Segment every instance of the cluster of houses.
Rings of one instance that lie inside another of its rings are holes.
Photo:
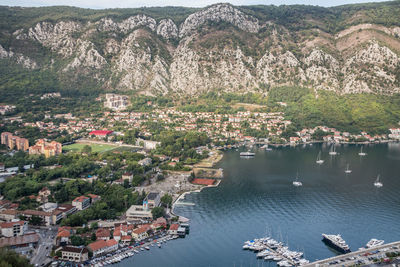
[[[11,150],[29,151],[29,154],[33,155],[36,154],[41,154],[46,157],[54,156],[62,153],[62,144],[58,142],[54,141],[48,142],[44,139],[39,139],[34,146],[29,146],[29,142],[28,139],[15,136],[9,132],[1,132],[1,143],[7,146]]]
[[[17,107],[13,105],[0,105],[0,115],[5,115],[10,112],[14,110]]]
[[[364,141],[373,142],[391,139],[395,139],[400,140],[400,128],[394,129],[396,128],[390,129],[391,134],[387,135],[386,134],[380,135],[376,135],[372,136],[365,132],[362,132],[358,134],[352,134],[348,132],[342,132],[337,130],[337,129],[324,126],[316,126],[318,127],[304,129],[295,133],[298,135],[294,137],[290,137],[290,144],[306,143],[312,141],[313,139],[312,137],[315,132],[319,130],[327,134],[321,137],[324,142],[332,142],[339,143],[343,142],[360,141]]]
[[[76,262],[82,262],[89,259],[89,253],[91,253],[93,257],[96,257],[117,251],[120,245],[128,245],[143,241],[160,231],[166,231],[171,235],[178,235],[179,231],[186,233],[186,228],[177,223],[172,223],[167,230],[168,226],[167,220],[161,217],[148,223],[142,224],[124,222],[122,223],[116,223],[112,226],[108,227],[102,227],[92,230],[95,236],[95,240],[85,247],[76,247],[71,245],[71,237],[76,234],[77,236],[76,229],[64,226],[58,228],[58,232],[55,239],[55,251],[61,258],[59,259]],[[84,235],[91,235],[91,234],[85,233]]]

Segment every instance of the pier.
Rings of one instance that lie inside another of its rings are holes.
[[[360,249],[354,252],[352,252],[316,261],[302,266],[307,267],[332,266],[350,266],[362,264],[362,265],[371,264],[374,262],[368,258],[375,257],[380,259],[382,258],[386,258],[386,252],[400,252],[400,241],[390,243],[386,244],[367,249]]]

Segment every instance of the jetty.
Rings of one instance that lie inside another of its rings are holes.
[[[380,261],[389,258],[385,255],[388,253],[400,253],[400,241],[394,242],[366,249],[360,249],[354,252],[344,254],[320,260],[304,265],[302,266],[307,267],[332,266],[346,266],[367,265],[375,263],[374,260]]]

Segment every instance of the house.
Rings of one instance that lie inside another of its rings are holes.
[[[130,184],[131,182],[132,184],[133,178],[133,174],[129,172],[127,172],[122,175],[122,180],[128,180]]]
[[[83,262],[88,260],[89,258],[89,252],[87,248],[83,247],[82,248],[78,247],[70,246],[66,246],[60,250],[61,252],[61,259],[63,260],[77,262]]]
[[[121,239],[121,243],[125,244],[129,244],[132,240],[132,236],[128,235],[124,236],[122,236]]]
[[[143,206],[149,209],[151,209],[155,207],[158,207],[160,203],[160,194],[155,192],[150,192],[143,201]]]
[[[156,148],[162,143],[160,142],[155,141],[140,139],[142,138],[137,138],[136,141],[136,146],[141,146],[145,149],[148,150],[152,150]]]
[[[138,162],[139,165],[144,166],[148,166],[152,164],[152,159],[150,158],[145,158],[139,161]]]
[[[60,227],[58,228],[58,232],[56,238],[56,245],[60,246],[61,245],[66,245],[70,243],[71,231],[72,233],[71,227],[69,227],[63,226],[65,227]]]
[[[8,222],[9,221],[13,221],[11,220],[17,219],[18,215],[19,215],[19,211],[12,209],[5,209],[0,211],[0,220]]]
[[[56,208],[57,210],[58,204],[56,203],[49,202],[45,203],[38,207],[43,211],[47,212],[51,212],[55,210]]]
[[[144,225],[132,231],[132,236],[136,241],[140,241],[147,238],[148,236],[148,231],[152,229],[147,225]]]
[[[98,195],[92,194],[88,194],[88,196],[91,200],[91,203],[94,203],[100,200],[102,198]]]
[[[51,194],[51,191],[46,187],[43,188],[39,191],[37,201],[38,199],[38,201],[43,203],[48,202],[48,198]]]
[[[176,235],[178,234],[179,224],[171,224],[169,230],[168,229],[168,234],[172,235]]]
[[[165,218],[164,217],[160,217],[152,223],[151,226],[152,229],[159,229],[166,228],[167,224],[167,222]]]
[[[95,257],[104,253],[108,253],[114,251],[118,249],[118,242],[114,239],[112,239],[107,241],[103,240],[99,240],[92,243],[88,245],[88,249],[93,253],[93,257]]]
[[[96,239],[99,240],[106,240],[104,241],[110,240],[110,230],[109,230],[105,228],[99,228],[98,230],[97,228],[95,235],[96,233]]]
[[[89,198],[85,196],[78,196],[80,197],[76,197],[72,202],[72,205],[76,207],[78,211],[79,210],[83,210],[89,207],[90,205],[90,198]]]
[[[1,223],[0,222],[1,233],[3,236],[8,237],[12,237],[24,235],[25,233],[28,229],[28,223],[25,221],[19,220],[14,221]]]

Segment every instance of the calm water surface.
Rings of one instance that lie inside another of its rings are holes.
[[[252,159],[240,159],[238,151],[228,151],[218,166],[224,168],[224,178],[219,187],[206,189],[199,193],[193,193],[186,196],[185,201],[193,202],[196,206],[177,206],[175,212],[191,219],[190,234],[185,238],[168,242],[160,249],[155,247],[120,263],[122,267],[131,266],[276,266],[275,263],[257,260],[254,253],[242,250],[243,242],[250,239],[270,235],[287,243],[291,249],[304,251],[306,258],[312,261],[335,255],[321,240],[321,233],[334,234],[340,233],[354,251],[372,238],[383,239],[387,242],[400,240],[400,143],[379,145],[366,145],[363,150],[369,155],[361,158],[357,155],[361,146],[349,145],[336,146],[339,156],[328,156],[329,146],[324,145],[290,148],[281,148],[270,151],[256,150],[256,157]],[[373,182],[379,173],[384,186],[380,189],[373,187]],[[297,172],[304,186],[295,188],[292,184]],[[314,162],[320,149],[325,163],[320,166]],[[348,162],[353,172],[346,175],[344,171]]]

